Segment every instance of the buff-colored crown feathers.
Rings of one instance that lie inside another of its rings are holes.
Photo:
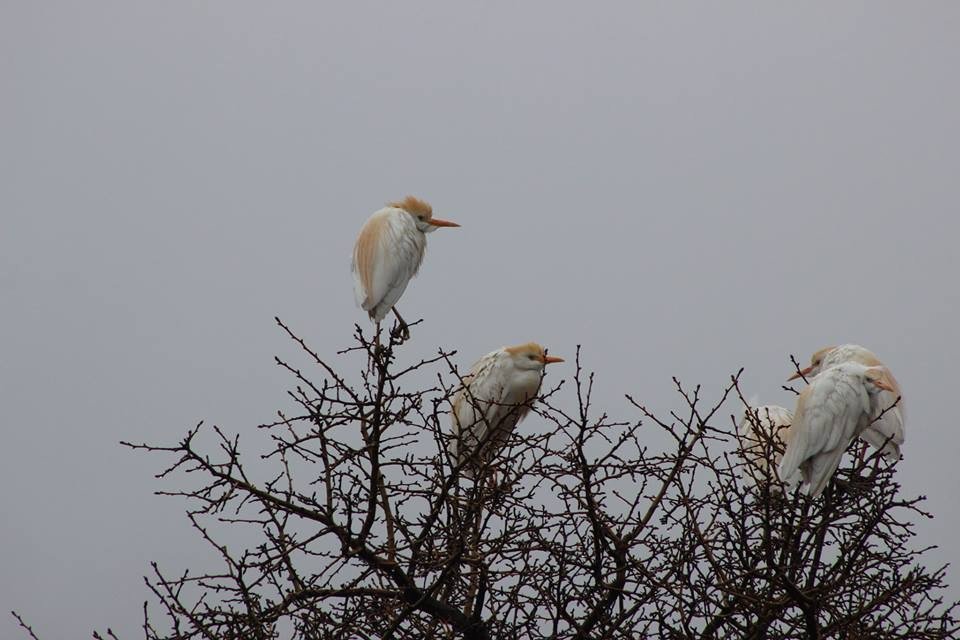
[[[505,348],[505,351],[511,355],[517,355],[531,353],[539,357],[543,356],[545,352],[544,348],[537,343],[533,342],[523,344]]]
[[[387,206],[399,208],[413,215],[422,215],[428,218],[432,217],[432,206],[427,202],[412,195],[408,195],[401,201],[390,202]]]

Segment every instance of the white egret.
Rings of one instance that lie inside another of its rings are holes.
[[[791,376],[790,380],[803,376],[810,378],[835,365],[847,362],[854,362],[870,367],[881,367],[885,373],[885,378],[892,389],[871,397],[871,424],[860,434],[860,438],[876,449],[882,449],[883,456],[892,461],[899,459],[901,453],[900,448],[905,440],[905,409],[900,387],[887,366],[871,351],[861,346],[853,344],[845,344],[837,347],[828,347],[820,350],[813,354],[810,366]]]
[[[793,421],[787,436],[787,446],[779,468],[780,478],[792,478],[799,471],[806,493],[813,497],[820,495],[836,470],[849,443],[865,429],[872,418],[872,397],[892,388],[886,380],[885,371],[879,367],[868,367],[855,362],[847,362],[828,368],[812,379],[809,385],[799,395]]]
[[[503,347],[484,356],[474,364],[469,373],[463,377],[463,385],[452,398],[452,437],[449,444],[449,450],[457,465],[462,465],[462,474],[472,478],[475,472],[484,468],[505,444],[517,424],[525,417],[530,407],[529,402],[539,391],[545,364],[563,362],[562,358],[547,355],[539,344],[529,343],[511,347]]]
[[[784,407],[776,405],[753,406],[755,402],[751,401],[747,407],[739,426],[742,440],[742,454],[747,463],[743,469],[743,476],[758,482],[771,476],[769,469],[771,460],[774,465],[779,464],[783,454],[786,437],[793,420],[793,413]]]
[[[351,269],[353,274],[355,295],[357,302],[377,325],[378,336],[380,323],[392,308],[400,324],[401,332],[405,335],[409,335],[408,327],[395,306],[411,279],[418,271],[426,248],[426,235],[440,227],[459,227],[457,223],[434,218],[432,214],[432,208],[428,203],[413,196],[407,196],[404,200],[390,203],[372,215],[363,226],[357,238],[353,252]]]

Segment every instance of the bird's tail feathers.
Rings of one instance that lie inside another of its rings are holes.
[[[795,478],[800,476],[800,466],[804,462],[803,453],[807,448],[807,438],[805,433],[798,430],[790,441],[783,456],[778,469],[778,474],[783,481],[789,482]]]
[[[353,287],[356,304],[363,309],[369,311],[368,296],[361,277],[354,264],[352,264]]]
[[[882,453],[887,461],[893,462],[899,459],[901,454],[900,447],[900,442],[893,438],[889,438],[880,431],[868,428],[860,434],[860,439],[866,442],[875,449],[882,449]]]
[[[792,491],[801,483],[802,479],[802,474],[798,471],[787,477],[781,476],[781,480],[787,488],[788,491]]]
[[[829,456],[821,455],[817,456],[813,459],[809,477],[808,479],[809,483],[806,488],[806,492],[810,497],[814,498],[820,495],[824,490],[837,469],[845,450],[844,446],[836,449]]]

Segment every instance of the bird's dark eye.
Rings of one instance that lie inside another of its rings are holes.
[[[421,222],[425,220],[425,217],[422,215],[421,215],[417,217]]]

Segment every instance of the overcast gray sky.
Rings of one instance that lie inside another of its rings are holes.
[[[425,265],[399,305],[408,318],[425,317],[404,357],[456,347],[463,366],[495,347],[534,339],[567,356],[582,342],[586,364],[599,371],[600,397],[614,414],[631,415],[620,398],[626,391],[656,407],[670,407],[672,374],[717,394],[731,372],[744,365],[746,386],[769,402],[792,402],[780,388],[791,352],[802,358],[826,344],[854,341],[873,349],[891,366],[905,391],[910,421],[899,475],[907,494],[927,494],[936,521],[919,523],[920,544],[942,544],[929,562],[957,561],[960,432],[956,429],[960,178],[960,3],[686,4],[502,2],[467,8],[460,3],[46,2],[4,0],[0,7],[0,372],[1,610],[18,609],[44,638],[81,637],[97,626],[137,637],[149,560],[174,570],[208,561],[210,553],[189,530],[179,501],[153,496],[162,462],[118,447],[119,439],[173,442],[200,418],[246,434],[284,405],[288,379],[272,365],[272,355],[290,350],[271,318],[280,314],[326,356],[348,344],[353,323],[366,320],[354,304],[347,262],[360,224],[386,201],[412,192],[431,201],[438,215],[464,224],[432,235]],[[16,637],[12,620],[0,616],[0,637]]]

